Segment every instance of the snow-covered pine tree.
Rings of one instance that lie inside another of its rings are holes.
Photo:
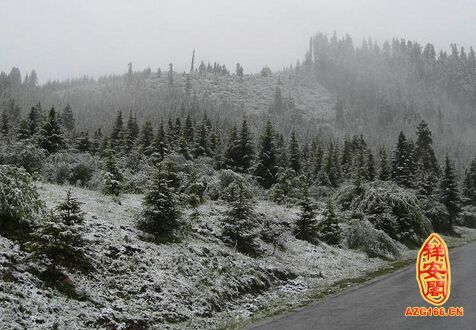
[[[296,174],[299,174],[301,170],[301,155],[299,145],[297,140],[295,131],[293,130],[291,134],[291,136],[289,146],[289,166],[293,169]]]
[[[274,138],[274,130],[272,125],[270,121],[267,121],[265,128],[261,136],[260,141],[259,150],[257,158],[257,165],[255,171],[258,181],[262,186],[268,189],[276,182],[277,164],[276,150]]]
[[[104,194],[108,195],[119,196],[121,192],[122,188],[122,183],[123,177],[117,165],[113,150],[109,147],[105,152],[105,156],[103,164],[102,190]]]
[[[222,234],[226,242],[237,249],[240,252],[251,255],[255,255],[259,253],[259,247],[256,240],[259,234],[258,221],[253,210],[253,201],[250,197],[250,193],[245,185],[241,182],[233,183],[231,184],[235,186],[236,198],[230,202],[230,208],[223,220],[223,229]]]
[[[301,210],[300,215],[296,222],[293,232],[296,238],[307,241],[311,243],[316,243],[318,236],[318,226],[316,216],[315,207],[308,192],[307,187],[305,187],[300,205]]]
[[[445,166],[439,189],[440,202],[445,205],[450,216],[450,221],[448,230],[452,230],[458,216],[461,210],[461,200],[459,192],[457,180],[455,175],[453,166],[450,159],[448,155],[446,155],[445,162]]]
[[[391,178],[391,173],[386,149],[382,146],[379,151],[379,164],[378,179],[382,181],[389,181]]]
[[[318,231],[319,229],[319,238],[326,243],[331,245],[335,245],[339,244],[341,235],[341,230],[339,226],[338,220],[335,213],[334,207],[330,198],[327,202],[325,210],[323,216],[324,216],[323,220],[319,224]]]
[[[241,142],[239,138],[236,125],[234,125],[231,130],[229,136],[226,148],[225,150],[223,164],[226,169],[230,169],[236,172],[240,172],[241,154]]]
[[[141,220],[139,222],[139,228],[155,236],[156,239],[163,242],[174,241],[180,238],[183,232],[184,224],[181,218],[181,213],[178,206],[177,196],[174,190],[174,183],[171,179],[175,174],[170,172],[174,168],[161,163],[154,173],[143,199],[143,206],[144,208]]]
[[[69,103],[68,103],[61,113],[61,120],[63,125],[66,129],[66,130],[70,132],[74,129],[75,125],[75,121],[73,112],[71,107]]]
[[[240,166],[241,172],[246,173],[250,170],[252,163],[254,155],[254,148],[253,139],[250,131],[248,125],[246,118],[244,118],[242,122],[239,138],[240,142]]]
[[[392,164],[392,179],[398,184],[404,187],[408,188],[412,188],[414,184],[414,179],[413,152],[413,144],[407,141],[406,137],[403,132],[400,132]]]
[[[61,126],[60,121],[53,106],[50,110],[46,121],[42,127],[39,140],[40,146],[44,149],[49,153],[54,153],[60,150],[65,146],[65,142],[63,136],[63,131]]]
[[[78,201],[78,199],[73,196],[70,188],[67,193],[64,201],[58,205],[56,209],[62,221],[68,226],[70,226],[83,223],[84,218],[84,213],[81,209],[82,203]]]
[[[469,205],[476,206],[476,157],[471,163],[470,167],[466,173],[463,186],[464,204]]]
[[[49,215],[33,233],[32,238],[33,255],[37,258],[44,256],[49,260],[49,265],[46,271],[52,281],[57,280],[54,277],[58,275],[57,268],[60,265],[83,270],[88,269],[90,265],[89,261],[81,248],[85,243],[77,227],[68,225],[57,215],[52,212]]]

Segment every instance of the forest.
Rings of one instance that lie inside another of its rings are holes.
[[[176,72],[172,63],[165,69],[135,71],[131,62],[124,74],[93,78],[87,77],[39,84],[35,70],[23,75],[18,67],[0,75],[0,235],[27,260],[23,271],[70,299],[94,306],[106,304],[90,293],[79,290],[84,280],[94,287],[93,277],[113,273],[113,266],[104,270],[100,258],[126,258],[143,249],[182,249],[198,241],[225,251],[230,264],[242,259],[263,273],[250,275],[250,283],[239,283],[203,303],[207,306],[199,318],[205,319],[230,309],[226,301],[241,301],[246,294],[256,295],[300,276],[291,270],[264,270],[256,266],[279,253],[293,253],[289,243],[319,250],[329,258],[349,250],[362,251],[368,260],[398,260],[408,250],[417,249],[432,231],[458,237],[462,226],[476,228],[476,59],[474,51],[452,44],[449,52],[398,38],[380,45],[367,38],[357,47],[349,34],[341,38],[320,33],[312,37],[303,60],[274,73],[267,65],[259,73],[248,73],[238,62],[232,71],[222,64],[197,61],[194,50],[189,72]],[[105,204],[121,210],[134,200],[131,230],[141,248],[134,247],[126,234],[123,247],[96,251],[93,227],[116,221],[99,222],[89,207],[88,193],[103,199]],[[120,324],[145,326],[150,323],[182,324],[192,317],[177,311],[141,318],[131,318],[119,307],[114,313],[86,320],[84,324],[117,328]],[[17,259],[0,254],[0,280],[14,282]],[[55,189],[64,193],[61,199],[46,203],[41,195]],[[235,263],[229,268],[234,282],[243,276]],[[291,216],[269,216],[277,210]],[[226,269],[216,277],[230,276]],[[120,296],[125,302],[135,298]]]

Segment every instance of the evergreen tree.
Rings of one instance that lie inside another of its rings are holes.
[[[378,176],[379,180],[385,181],[389,181],[391,178],[391,173],[389,165],[387,153],[384,147],[381,147],[379,151],[379,171]]]
[[[276,150],[274,138],[274,130],[272,125],[270,121],[267,121],[265,128],[261,136],[260,141],[259,150],[257,160],[257,165],[255,170],[255,174],[260,184],[264,187],[268,189],[276,182],[277,167]]]
[[[72,196],[71,190],[68,190],[65,199],[62,203],[58,205],[56,209],[58,212],[61,219],[67,226],[71,226],[77,224],[81,224],[84,219],[84,213],[81,209],[81,204],[76,198]]]
[[[171,91],[174,87],[173,69],[173,64],[171,63],[169,64],[168,79],[168,84],[170,90],[171,88]]]
[[[9,135],[11,127],[10,129],[10,126],[9,119],[7,114],[6,111],[3,111],[2,113],[0,127],[0,132],[3,137],[7,137]]]
[[[61,113],[61,118],[63,126],[65,127],[67,131],[71,131],[73,130],[75,126],[75,122],[74,115],[71,108],[70,104],[68,103]]]
[[[161,161],[164,159],[165,155],[168,151],[166,138],[166,134],[164,128],[163,123],[161,123],[157,132],[156,137],[153,143],[154,153],[157,153],[159,156],[159,160]]]
[[[126,138],[125,145],[126,152],[129,152],[133,147],[136,141],[139,134],[139,126],[137,122],[136,116],[132,114],[132,111],[130,111],[129,117],[127,122],[126,125],[125,140]]]
[[[470,167],[465,176],[463,187],[464,200],[465,204],[476,206],[476,157],[471,163]]]
[[[63,131],[61,126],[60,121],[54,108],[50,108],[52,109],[49,111],[47,120],[43,126],[40,133],[40,146],[44,149],[49,153],[54,153],[60,150],[65,146],[65,142],[63,136]]]
[[[305,189],[302,199],[300,203],[301,212],[299,217],[296,222],[293,232],[296,238],[310,242],[315,243],[318,236],[318,226],[316,217],[315,208],[310,197],[307,189]]]
[[[241,172],[246,173],[250,170],[252,163],[254,155],[254,148],[252,136],[250,131],[248,125],[246,118],[244,118],[242,122],[240,134],[239,138],[240,144],[240,158],[239,165]]]
[[[22,119],[17,127],[16,136],[18,140],[25,140],[30,138],[31,137],[30,132],[30,127],[28,122],[26,119]]]
[[[91,147],[91,142],[89,138],[89,133],[87,132],[80,132],[78,136],[76,137],[75,142],[75,146],[78,151],[82,152],[86,152],[90,151]]]
[[[374,157],[372,151],[369,149],[367,149],[367,164],[366,179],[370,181],[374,181],[376,176],[376,172],[375,163]]]
[[[144,196],[143,204],[144,208],[142,218],[139,224],[140,229],[154,235],[160,241],[173,241],[179,238],[183,230],[183,223],[181,219],[181,213],[178,207],[177,197],[173,187],[173,183],[171,179],[171,167],[161,165],[154,172],[152,179]]]
[[[392,179],[398,184],[404,187],[412,188],[414,183],[414,179],[412,153],[412,144],[408,142],[403,132],[400,133],[393,160],[392,167]]]
[[[460,199],[459,191],[456,177],[455,175],[453,166],[450,160],[448,155],[446,155],[445,162],[445,166],[443,176],[440,183],[440,202],[445,205],[450,216],[450,221],[448,230],[452,230],[452,229],[461,210],[460,205],[461,200]]]
[[[289,165],[296,173],[296,174],[300,173],[301,169],[301,157],[299,145],[296,136],[295,131],[291,132],[291,136],[289,148]]]
[[[154,136],[152,124],[150,121],[146,121],[142,127],[141,132],[140,130],[139,144],[145,154],[148,155],[151,153],[150,148],[154,140]]]
[[[102,190],[105,195],[119,196],[121,192],[122,188],[122,183],[123,177],[116,163],[116,160],[114,156],[114,152],[109,147],[105,152],[105,157],[103,165]]]
[[[432,140],[431,133],[426,122],[422,120],[417,129],[417,140],[414,154],[416,187],[417,186],[419,194],[428,197],[432,195],[437,181],[440,174],[440,171],[436,157],[432,147]]]
[[[199,128],[197,136],[197,139],[195,143],[195,152],[194,150],[195,157],[208,156],[212,155],[211,154],[208,141],[208,130],[205,122],[202,122],[202,123]]]
[[[57,266],[64,265],[79,269],[89,267],[89,261],[81,249],[84,244],[84,241],[80,234],[80,228],[73,225],[68,225],[57,215],[52,212],[40,225],[32,235],[32,239],[34,255],[36,257],[44,256],[49,260],[50,264],[47,273],[53,281],[58,274]]]
[[[122,112],[118,111],[113,127],[110,137],[111,145],[111,147],[117,150],[117,148],[121,146],[123,141],[122,140],[124,128],[123,127],[123,121]]]
[[[224,159],[224,167],[232,170],[238,172],[240,171],[241,157],[241,142],[238,137],[237,128],[235,124],[230,132],[227,146],[225,150]]]
[[[194,141],[194,126],[191,118],[189,114],[188,114],[186,118],[186,119],[183,131],[183,135],[185,139],[189,145],[192,145]]]
[[[253,211],[253,202],[250,198],[250,194],[246,187],[242,184],[232,183],[236,191],[236,196],[230,204],[230,209],[227,213],[223,221],[223,230],[222,234],[227,242],[241,252],[252,255],[256,255],[258,252],[258,246],[256,239],[259,233],[258,224],[255,213]]]
[[[332,245],[336,245],[339,243],[341,235],[341,231],[334,209],[334,207],[330,199],[327,202],[323,220],[319,225],[319,238],[328,244]]]
[[[39,102],[36,106],[31,108],[29,113],[28,114],[29,134],[30,136],[34,136],[39,130],[42,122],[42,110],[41,105]]]

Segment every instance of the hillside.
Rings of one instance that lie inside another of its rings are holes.
[[[74,195],[84,203],[83,208],[87,213],[85,221],[86,253],[94,259],[94,271],[89,275],[68,273],[80,298],[71,299],[54,289],[48,287],[34,275],[43,266],[28,259],[28,255],[13,241],[0,236],[0,294],[1,328],[23,327],[49,329],[56,323],[59,329],[85,327],[121,329],[141,328],[147,324],[161,328],[165,324],[170,328],[214,328],[221,324],[249,317],[258,311],[271,307],[274,301],[305,294],[311,290],[322,289],[339,280],[356,277],[378,268],[387,263],[377,258],[370,258],[361,252],[347,250],[322,244],[315,246],[285,234],[283,250],[274,249],[272,245],[262,242],[267,258],[254,259],[233,251],[218,238],[219,222],[225,208],[212,201],[198,208],[199,216],[192,222],[193,232],[190,238],[179,244],[157,245],[143,240],[142,234],[135,226],[135,220],[141,207],[141,195],[123,195],[120,205],[99,193],[72,187]],[[260,202],[256,212],[275,222],[281,221],[289,225],[295,220],[296,210],[278,206],[268,202]],[[55,206],[64,196],[68,187],[41,183],[39,192],[49,208]]]

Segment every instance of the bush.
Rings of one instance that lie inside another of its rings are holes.
[[[230,202],[234,201],[236,197],[237,192],[236,190],[238,186],[240,189],[244,189],[243,193],[245,193],[250,198],[257,195],[256,188],[254,184],[247,176],[239,174],[231,170],[223,170],[219,172],[218,178],[210,178],[206,188],[205,193],[210,199],[214,200],[221,199],[225,201]]]
[[[462,225],[472,228],[476,228],[476,207],[474,206],[466,206],[462,208],[462,211],[460,215]]]
[[[337,203],[354,212],[359,212],[364,214],[374,224],[376,229],[382,230],[394,239],[400,241],[408,246],[413,247],[419,246],[432,230],[431,222],[424,215],[423,211],[420,207],[416,196],[411,190],[407,190],[389,182],[376,182],[363,184],[358,194],[355,188],[351,188],[345,185],[337,194]]]
[[[439,202],[434,200],[428,200],[426,199],[421,202],[422,207],[424,211],[424,215],[429,219],[435,231],[440,232],[451,232],[451,225],[450,216],[446,207],[446,206]]]
[[[359,219],[354,219],[350,224],[350,228],[347,234],[347,241],[350,248],[362,250],[370,257],[377,257],[388,260],[395,260],[399,258],[401,254],[400,248],[394,240],[382,230],[375,229],[373,225],[366,219],[363,220]]]
[[[5,164],[14,165],[18,167],[23,167],[29,174],[33,174],[41,172],[44,160],[46,155],[43,149],[39,148],[34,144],[30,142],[24,141],[19,141],[15,143],[9,143],[1,147],[0,154],[0,163]]]
[[[73,185],[86,186],[90,187],[90,182],[93,176],[99,169],[99,159],[87,153],[75,153],[61,152],[59,153],[51,154],[45,161],[43,173],[44,178],[49,182],[59,184],[63,184],[67,182]]]
[[[43,203],[39,198],[36,188],[32,183],[31,176],[22,169],[7,165],[0,165],[0,230],[8,234],[14,235],[22,231],[29,230],[34,223],[44,214],[45,208]]]

